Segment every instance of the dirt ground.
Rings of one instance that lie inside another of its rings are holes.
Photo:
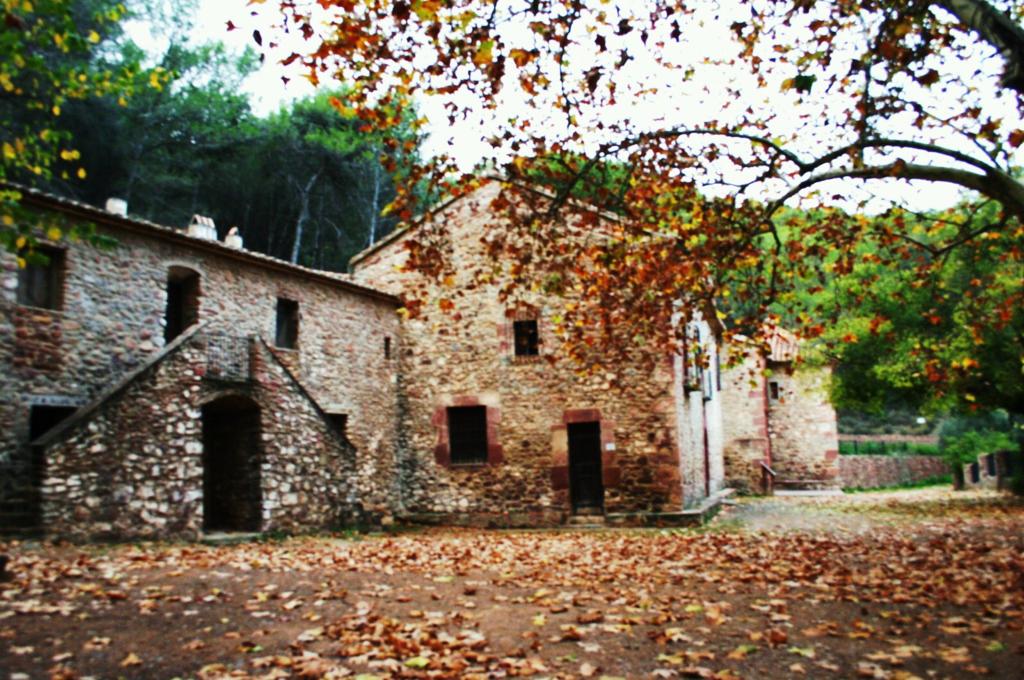
[[[0,543],[0,552],[10,555],[12,579],[0,584],[0,680],[35,678],[287,678],[456,678],[524,676],[556,678],[712,677],[717,678],[905,678],[1022,677],[1024,664],[1024,506],[1002,495],[931,490],[857,494],[840,498],[745,500],[725,509],[711,525],[697,530],[614,530],[581,532],[435,531],[383,536],[318,536],[217,547],[182,544],[79,546],[26,543]]]

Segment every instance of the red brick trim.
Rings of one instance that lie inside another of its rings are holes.
[[[504,463],[503,450],[499,437],[499,430],[501,419],[501,409],[482,403],[479,397],[474,395],[458,395],[453,398],[450,403],[441,405],[435,408],[431,421],[437,433],[437,442],[434,449],[435,460],[438,465],[450,469],[465,469],[480,468],[484,466],[496,466]],[[486,410],[487,442],[486,462],[467,464],[452,464],[451,459],[447,412],[448,407],[460,407],[463,406],[484,406]]]
[[[568,409],[563,411],[562,422],[552,427],[553,431],[567,431],[569,424],[592,422],[598,422],[600,427],[602,474],[602,481],[605,489],[617,487],[621,481],[621,468],[618,466],[614,435],[615,425],[613,420],[603,419],[599,409]],[[569,486],[569,469],[566,454],[560,457],[553,450],[550,471],[553,490],[567,490]]]
[[[601,414],[599,409],[570,409],[563,412],[562,423],[564,424],[590,422],[602,422]],[[602,426],[602,445],[604,442],[604,429]]]
[[[501,354],[509,358],[512,364],[537,364],[545,361],[544,345],[545,335],[542,319],[542,314],[538,308],[525,304],[515,308],[510,308],[505,311],[504,318],[498,329]],[[515,355],[515,340],[514,321],[536,320],[538,336],[538,354],[521,356]]]
[[[569,489],[569,477],[568,466],[552,466],[550,469],[552,489],[557,491]]]

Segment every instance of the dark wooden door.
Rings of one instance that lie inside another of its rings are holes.
[[[601,461],[600,424],[596,422],[568,424],[568,429],[570,492],[573,512],[581,514],[598,513],[603,510],[604,495]]]
[[[258,406],[246,397],[228,395],[206,405],[202,409],[203,425],[203,492],[204,530],[209,531],[250,532],[260,531],[262,516],[260,444],[261,440],[260,413]]]

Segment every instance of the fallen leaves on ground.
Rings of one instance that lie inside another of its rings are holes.
[[[453,530],[348,539],[313,537],[221,547],[159,544],[95,548],[9,543],[0,547],[10,558],[11,581],[0,583],[0,666],[28,676],[256,678],[455,678],[778,677],[783,676],[901,678],[987,674],[1011,678],[1024,658],[1024,507],[995,494],[945,495],[923,493],[857,495],[832,501],[744,501],[734,514],[780,525],[769,530],[751,530],[727,514],[714,526],[697,530],[574,532],[500,532]],[[793,515],[801,518],[795,529],[784,526]]]

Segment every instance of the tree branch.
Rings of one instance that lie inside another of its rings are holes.
[[[983,174],[979,174],[958,168],[912,164],[898,160],[886,165],[857,168],[842,168],[826,171],[807,177],[792,187],[770,204],[767,214],[768,219],[790,198],[813,186],[832,179],[914,179],[954,184],[980,193],[999,201],[1007,212],[1024,220],[1024,187],[1010,176],[994,168]]]
[[[1024,94],[1024,30],[1009,17],[984,0],[934,0],[936,4],[954,15],[960,22],[973,31],[983,40],[996,49],[1005,61],[1002,79],[1002,85],[1016,91],[1019,95]]]

